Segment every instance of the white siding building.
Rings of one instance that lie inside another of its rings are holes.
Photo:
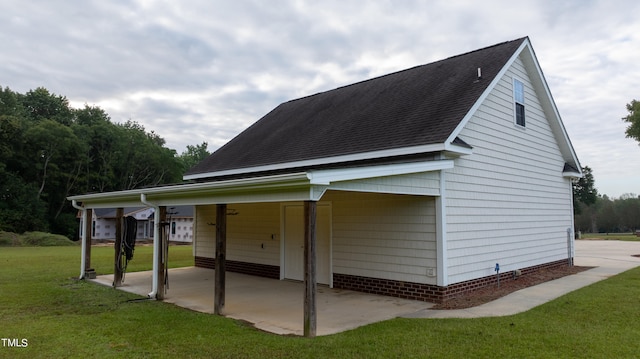
[[[217,260],[224,260],[226,270],[274,278],[296,280],[399,297],[438,302],[470,289],[493,282],[497,263],[503,280],[509,280],[516,269],[525,275],[540,268],[567,265],[573,258],[572,180],[582,175],[580,164],[572,146],[528,38],[521,38],[435,62],[283,103],[189,171],[184,177],[190,184],[70,197],[87,208],[146,203],[161,207],[195,205],[193,235],[195,266],[214,268]],[[225,253],[216,253],[216,240],[226,245]],[[217,231],[218,219],[223,217],[226,231]],[[315,272],[304,269],[315,261]],[[223,216],[217,216],[218,209],[227,211]]]
[[[193,225],[194,219],[193,210],[193,206],[178,206],[169,209],[169,241],[189,243],[193,241]],[[92,211],[92,239],[98,241],[115,241],[116,212],[116,208],[100,208]],[[137,221],[136,241],[148,241],[153,239],[154,215],[154,209],[147,207],[134,207],[130,208],[124,208],[124,217],[130,216],[134,217]],[[79,225],[79,234],[82,235],[83,230],[83,226]]]

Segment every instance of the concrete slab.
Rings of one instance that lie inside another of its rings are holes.
[[[640,258],[632,256],[640,253],[640,242],[600,241],[576,241],[575,265],[592,266],[596,268],[515,292],[492,302],[476,307],[460,310],[433,310],[430,303],[369,294],[346,290],[333,289],[323,286],[318,287],[317,301],[318,317],[317,335],[328,335],[396,317],[417,318],[469,318],[512,315],[525,311],[578,289],[640,265]],[[277,280],[227,272],[226,304],[223,315],[252,323],[256,328],[278,334],[303,335],[303,283]],[[189,267],[169,270],[169,287],[165,301],[200,312],[213,313],[214,283],[214,271],[209,269]],[[122,290],[145,296],[151,291],[151,271],[126,274]],[[112,274],[96,278],[95,282],[110,286],[114,280]]]
[[[278,334],[289,335],[303,335],[303,303],[304,287],[301,282],[283,281],[235,273],[227,271],[226,282],[226,296],[223,314],[228,317],[249,322],[259,329]],[[423,302],[357,292],[348,290],[332,289],[325,286],[318,286],[317,299],[317,335],[329,335],[373,323],[390,319],[432,307],[432,303]],[[194,267],[169,269],[169,287],[164,301],[200,312],[213,313],[214,304],[214,270]],[[121,290],[145,296],[151,291],[152,271],[127,273]],[[111,287],[113,280],[113,275],[98,276],[94,281]]]

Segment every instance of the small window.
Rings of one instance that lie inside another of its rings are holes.
[[[525,127],[525,106],[524,89],[524,85],[520,80],[514,79],[513,85],[515,108],[515,120],[516,124],[520,126]]]
[[[176,222],[172,222],[171,225],[171,234],[174,235],[176,234]]]

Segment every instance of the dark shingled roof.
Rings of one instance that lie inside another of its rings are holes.
[[[495,77],[526,38],[521,38],[435,62],[283,103],[274,109],[225,145],[188,171],[186,175],[191,175],[300,161],[412,146],[444,143]],[[477,68],[482,70],[482,79],[477,81]]]

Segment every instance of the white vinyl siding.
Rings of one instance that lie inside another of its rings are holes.
[[[280,203],[256,203],[254,204],[229,204],[227,209],[236,211],[237,215],[229,215],[227,218],[227,259],[245,262],[278,266],[280,265]]]
[[[494,274],[495,263],[499,263],[502,272],[563,259],[567,257],[566,229],[571,226],[571,187],[568,179],[562,177],[564,160],[522,62],[518,59],[479,108],[459,136],[473,147],[473,155],[457,159],[454,169],[446,170],[447,239],[449,284]],[[525,100],[527,104],[527,131],[522,131],[513,126],[513,97],[512,84],[515,77],[523,81]]]
[[[215,227],[216,215],[216,205],[197,205],[195,208],[194,240],[193,244],[194,248],[194,255],[200,257],[215,258],[215,243],[216,231]]]
[[[228,204],[228,213],[238,213],[227,217],[227,259],[232,260],[253,263],[279,266],[280,246],[280,203],[257,203],[255,204]],[[197,237],[195,244],[195,256],[215,258],[215,224],[216,205],[210,205],[206,206],[197,206],[196,211],[197,225],[196,223]]]
[[[362,179],[363,180],[344,181],[331,184],[330,189],[364,192],[379,192],[401,194],[405,194],[428,195],[432,196],[439,195],[439,171],[428,172],[403,175],[390,176]]]
[[[322,199],[332,202],[333,273],[337,273],[369,277],[431,284],[435,284],[435,277],[426,275],[429,270],[435,270],[436,265],[435,220],[435,202],[434,197],[418,196],[328,191]]]

